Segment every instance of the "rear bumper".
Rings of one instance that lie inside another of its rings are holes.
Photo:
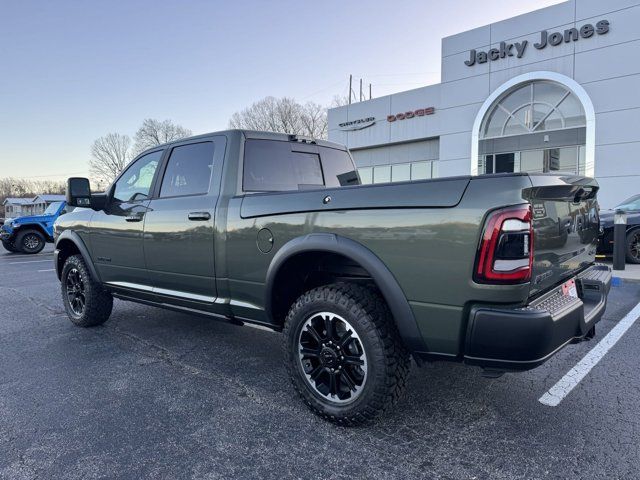
[[[579,298],[575,298],[564,296],[560,286],[522,308],[505,308],[490,306],[476,306],[471,309],[465,343],[465,363],[500,370],[528,370],[540,365],[569,343],[580,341],[592,334],[594,325],[601,319],[604,312],[611,283],[611,271],[606,265],[594,265],[575,277]]]

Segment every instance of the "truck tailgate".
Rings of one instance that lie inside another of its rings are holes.
[[[593,263],[595,259],[599,225],[598,206],[596,196],[598,188],[597,182],[592,179],[578,176],[536,175],[531,174],[532,187],[524,192],[533,209],[534,251],[530,296],[535,296],[549,288],[562,282]]]

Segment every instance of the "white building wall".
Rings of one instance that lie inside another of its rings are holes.
[[[610,207],[632,194],[640,192],[640,0],[571,0],[566,2],[442,39],[442,83],[336,109],[329,111],[329,138],[358,149],[387,144],[439,137],[439,176],[469,174],[471,166],[471,140],[473,124],[481,106],[491,93],[509,80],[522,74],[539,71],[556,72],[574,80],[585,89],[595,109],[595,174],[601,186],[600,201],[605,208]],[[542,29],[553,32],[596,22],[603,19],[610,20],[610,31],[606,34],[536,50],[533,45],[539,40]],[[522,58],[511,57],[469,67],[464,64],[471,49],[486,51],[498,47],[501,41],[512,43],[527,40],[528,44]],[[434,115],[388,123],[386,115],[429,106],[437,108]],[[375,116],[378,121],[374,126],[359,131],[345,132],[339,130],[338,124],[347,119],[351,120]]]

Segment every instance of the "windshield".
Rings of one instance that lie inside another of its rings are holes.
[[[633,211],[640,210],[640,195],[636,195],[626,200],[615,208],[626,211]]]
[[[56,213],[62,203],[63,202],[55,202],[50,204],[44,212],[43,215],[52,215]]]

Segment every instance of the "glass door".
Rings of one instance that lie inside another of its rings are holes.
[[[522,172],[537,173],[547,173],[552,172],[576,174],[583,173],[585,168],[584,161],[584,146],[570,146],[566,147],[526,150],[515,152],[482,155],[479,159],[479,172],[484,174]]]
[[[502,153],[500,154],[490,154],[484,156],[484,168],[479,169],[487,174],[496,173],[512,173],[516,171],[516,153]]]

